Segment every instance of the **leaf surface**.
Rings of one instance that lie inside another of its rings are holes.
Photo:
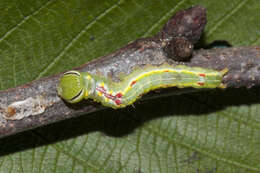
[[[187,172],[260,172],[260,93],[258,87],[250,90],[238,89],[222,91],[215,91],[163,98],[139,104],[134,108],[129,108],[117,111],[108,110],[61,122],[9,137],[1,139],[0,162],[0,172],[47,172],[75,172],[120,173],[124,172],[139,173],[154,172],[158,173]],[[38,78],[67,70],[109,53],[138,38],[149,36],[157,32],[170,17],[177,11],[198,4],[206,6],[208,22],[202,40],[205,46],[216,40],[225,40],[234,46],[260,45],[260,25],[260,3],[255,0],[221,0],[217,1],[199,0],[192,1],[186,0],[164,0],[160,1],[154,0],[64,0],[1,0],[0,8],[0,89],[5,89],[23,84]]]

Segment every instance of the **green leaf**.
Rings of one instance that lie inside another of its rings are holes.
[[[117,111],[109,110],[72,119],[5,138],[0,140],[0,172],[48,172],[78,172],[118,173],[127,172],[134,173],[159,172],[163,173],[184,172],[260,172],[260,96],[259,87],[249,90],[239,89],[191,94],[158,99],[144,103],[133,108],[129,108]],[[260,3],[255,0],[210,1],[206,0],[160,0],[49,0],[0,0],[0,89],[5,89],[23,84],[38,78],[70,69],[100,56],[107,54],[140,37],[148,36],[157,32],[163,25],[176,11],[198,4],[205,6],[207,10],[208,23],[203,38],[203,42],[206,46],[215,40],[225,40],[234,46],[259,45],[260,12]]]

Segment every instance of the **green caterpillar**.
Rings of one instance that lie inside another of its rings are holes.
[[[70,103],[75,103],[85,99],[91,98],[98,102],[101,102],[104,106],[111,107],[115,109],[125,107],[133,103],[145,93],[155,89],[171,87],[175,86],[179,88],[189,87],[198,88],[225,88],[225,86],[222,82],[223,75],[228,71],[226,69],[219,71],[197,67],[190,67],[182,65],[174,66],[168,64],[164,64],[160,66],[147,66],[143,68],[136,68],[131,74],[124,76],[120,82],[115,82],[102,76],[91,74],[87,72],[69,71],[63,74],[57,89],[60,97]]]

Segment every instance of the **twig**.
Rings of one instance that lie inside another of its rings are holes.
[[[127,74],[131,73],[133,67],[150,64],[157,65],[167,62],[170,64],[184,64],[188,66],[196,66],[221,70],[225,68],[229,70],[222,82],[229,87],[245,87],[260,86],[260,47],[248,47],[202,50],[197,50],[193,52],[193,46],[199,39],[206,23],[206,11],[203,7],[197,6],[192,8],[178,12],[172,17],[158,34],[153,37],[147,38],[142,38],[129,44],[113,53],[83,65],[76,69],[82,71],[88,71],[92,73],[101,73],[105,76],[110,77],[117,82],[118,76],[122,72]],[[50,77],[43,78],[21,86],[3,91],[0,91],[0,137],[2,137],[55,122],[100,110],[105,108],[99,104],[88,101],[84,101],[78,104],[72,105],[66,103],[58,97],[56,89],[61,73]],[[185,93],[199,90],[189,89],[177,89],[173,88],[167,91],[167,95]],[[151,94],[146,95],[145,99],[151,99],[155,97],[162,97],[166,92],[154,92]],[[180,62],[175,60],[187,60],[190,55],[192,55],[191,60],[184,62]]]

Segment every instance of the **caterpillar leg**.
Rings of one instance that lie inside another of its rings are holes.
[[[220,72],[222,75],[223,76],[229,71],[228,68],[225,68],[220,71]]]
[[[222,77],[228,72],[228,68],[225,68],[220,71],[220,72],[222,76]],[[219,87],[220,88],[225,89],[227,87],[226,84],[221,83]]]

